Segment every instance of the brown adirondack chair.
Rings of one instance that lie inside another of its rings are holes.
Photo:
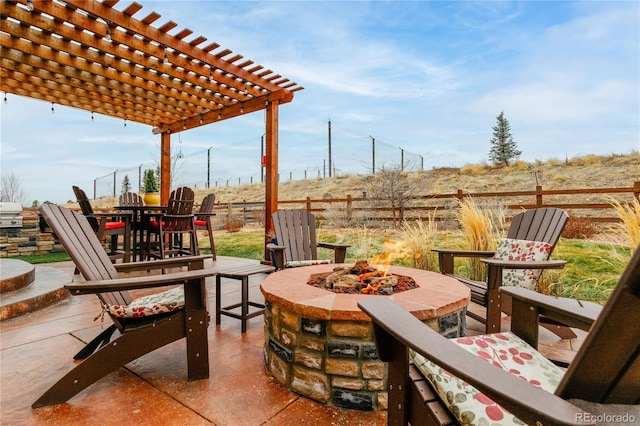
[[[520,287],[502,287],[501,292],[509,294],[513,300],[512,332],[531,346],[530,350],[535,356],[539,329],[538,316],[544,315],[589,332],[584,342],[552,393],[526,381],[549,374],[540,364],[530,367],[525,379],[519,377],[520,371],[511,373],[464,349],[461,339],[448,340],[422,323],[388,298],[371,297],[358,302],[359,306],[373,319],[376,344],[380,358],[389,363],[388,372],[389,409],[388,425],[426,425],[459,424],[448,405],[457,405],[462,399],[455,393],[444,403],[431,383],[435,381],[440,386],[442,376],[434,375],[428,381],[409,358],[416,360],[415,353],[452,375],[462,380],[525,423],[535,425],[576,425],[595,424],[596,416],[627,416],[627,424],[640,419],[640,356],[640,247],[638,247],[604,308],[595,310],[593,304],[580,303],[575,300],[546,296]],[[486,341],[493,336],[495,341],[506,333],[474,337]],[[492,404],[479,394],[472,393],[473,399]],[[489,268],[499,268],[496,264]]]
[[[316,242],[316,224],[314,215],[304,210],[292,209],[277,210],[272,216],[274,229],[277,243],[267,243],[267,249],[272,253],[272,260],[277,270],[293,266],[299,266],[321,262],[330,262],[330,260],[317,259],[317,247],[334,250],[334,263],[343,263],[346,256],[346,250],[351,245],[334,243]]]
[[[474,281],[454,274],[454,259],[459,258],[490,258],[497,254],[493,251],[479,251],[448,249],[434,249],[433,251],[438,253],[440,271],[444,274],[454,277],[469,287],[471,291],[471,301],[486,308],[486,316],[481,316],[467,309],[467,315],[485,324],[487,333],[500,331],[501,312],[510,310],[508,297],[503,298],[498,290],[502,285],[503,275],[488,275],[487,282]],[[506,238],[513,240],[523,240],[547,243],[550,255],[559,239],[568,219],[567,213],[557,208],[539,208],[520,213],[513,216]],[[567,263],[563,261],[543,260],[524,263],[516,268],[508,266],[504,269],[525,269],[529,270],[540,269],[560,269]],[[549,329],[564,337],[575,337],[563,325],[553,324],[548,324]]]
[[[147,240],[149,244],[149,249],[148,253],[151,258],[164,258],[168,256],[193,255],[199,255],[197,236],[194,223],[195,218],[193,214],[194,194],[193,190],[187,187],[180,187],[171,192],[166,210],[154,220],[150,221],[147,232]],[[185,247],[184,240],[185,233],[189,240],[189,245]],[[157,243],[152,244],[153,235]]]
[[[110,237],[109,255],[112,260],[123,259],[124,262],[129,262],[131,237],[130,216],[126,213],[95,213],[89,199],[84,190],[74,185],[72,188],[82,213],[87,219],[98,238],[101,242],[105,237]],[[118,240],[119,236],[123,236],[123,242],[122,249],[118,249]]]
[[[215,194],[212,193],[207,195],[203,200],[199,210],[196,214],[194,222],[196,231],[199,230],[206,230],[209,238],[209,248],[212,254],[212,259],[216,260],[215,244],[214,241],[213,230],[211,220],[211,216],[215,215],[213,209],[215,202]]]
[[[205,278],[217,274],[213,269],[203,270],[206,256],[174,258],[148,262],[112,264],[85,217],[74,211],[52,204],[44,204],[41,209],[43,215],[82,274],[86,281],[65,285],[72,295],[96,294],[113,323],[75,355],[73,359],[81,361],[47,391],[33,404],[33,408],[63,403],[101,378],[141,356],[167,344],[186,337],[188,381],[209,378],[208,346],[207,329],[209,321],[206,300]],[[119,313],[134,305],[129,290],[169,286],[178,286],[171,290],[174,296],[177,288],[184,297],[184,307],[175,306],[175,310],[145,316],[133,317],[112,312],[115,308]],[[174,268],[184,266],[190,270],[161,275],[127,276],[120,273],[138,270],[146,271],[159,268]]]

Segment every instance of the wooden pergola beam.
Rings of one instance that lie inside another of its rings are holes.
[[[29,10],[26,0],[1,0],[0,15],[0,90],[15,94],[152,126],[152,133],[161,135],[161,201],[166,202],[170,193],[171,134],[266,109],[267,176],[265,230],[271,229],[271,214],[277,209],[278,143],[278,106],[292,101],[295,92],[303,88],[288,79],[214,42],[204,45],[207,39],[171,21],[157,24],[162,16],[153,10],[140,19],[135,18],[144,7],[135,1],[120,10],[116,9],[119,0],[32,0],[33,10]]]

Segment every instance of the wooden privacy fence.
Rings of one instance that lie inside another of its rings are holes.
[[[428,194],[405,199],[397,198],[392,208],[390,199],[359,197],[316,199],[308,198],[301,200],[279,200],[279,208],[299,208],[315,213],[322,219],[334,222],[341,221],[340,226],[367,221],[384,222],[403,219],[410,220],[426,219],[431,215],[437,220],[449,220],[459,201],[470,196],[479,204],[493,205],[508,210],[511,216],[521,210],[545,207],[556,207],[564,209],[573,217],[586,218],[595,223],[613,223],[619,221],[611,204],[614,199],[623,204],[636,200],[640,201],[640,181],[636,181],[631,187],[606,188],[558,189],[544,190],[541,185],[530,191],[483,192],[469,192],[459,189],[454,193],[444,194]],[[247,224],[264,222],[264,202],[241,202],[217,205],[214,210],[217,214],[214,220],[215,228],[222,228],[232,219]]]

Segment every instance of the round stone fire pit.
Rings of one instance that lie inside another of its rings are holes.
[[[330,271],[337,266],[325,264],[281,270],[268,276],[261,284],[261,290],[265,298],[265,363],[267,371],[287,388],[319,402],[340,407],[372,411],[387,409],[387,388],[386,365],[377,358],[371,319],[357,307],[357,302],[364,297],[389,297],[421,320],[447,337],[458,337],[464,333],[466,308],[470,298],[470,290],[455,279],[437,273],[392,265],[389,273],[413,277],[418,287],[392,295],[340,294],[306,284],[310,276]]]

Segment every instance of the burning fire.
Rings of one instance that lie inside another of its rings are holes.
[[[398,242],[391,240],[386,240],[383,244],[384,252],[380,254],[373,254],[369,262],[369,266],[375,268],[375,270],[371,272],[366,272],[360,275],[360,283],[367,286],[361,289],[362,294],[372,294],[378,291],[378,290],[382,284],[381,282],[374,284],[366,283],[366,279],[374,277],[386,277],[392,261],[398,259],[402,260],[408,258],[410,255],[410,251],[404,242]]]

